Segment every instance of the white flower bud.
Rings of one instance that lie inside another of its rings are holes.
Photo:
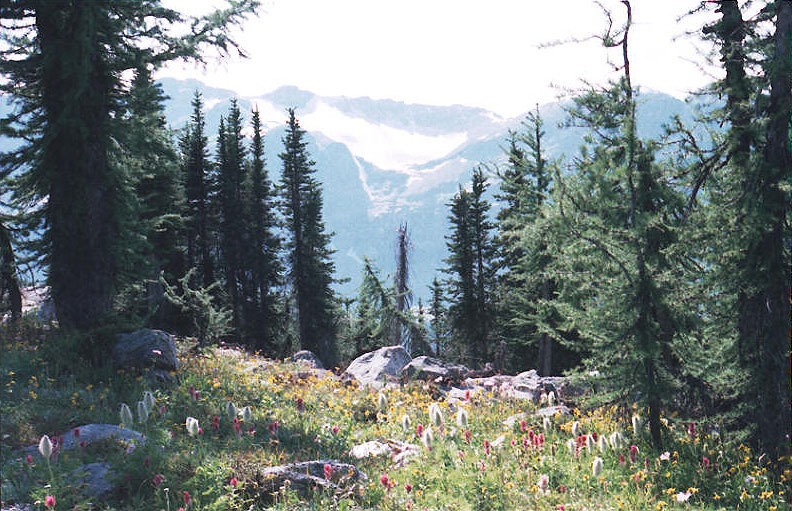
[[[378,397],[378,409],[383,413],[387,412],[388,404],[388,399],[387,395],[383,392],[379,392]]]
[[[252,408],[251,410],[250,406],[245,406],[242,411],[242,417],[244,422],[247,423],[251,423],[253,419],[252,412]]]
[[[410,431],[411,421],[409,415],[405,414],[404,414],[401,419],[401,423],[404,431],[408,432]]]
[[[146,409],[149,414],[154,408],[156,404],[156,399],[151,391],[145,391],[144,393],[143,402],[146,407]]]
[[[134,420],[131,409],[129,407],[126,403],[122,403],[120,410],[120,416],[121,424],[126,427],[130,427],[134,424]]]
[[[185,424],[187,432],[190,436],[194,436],[198,433],[199,425],[197,419],[191,417],[187,417]]]
[[[148,419],[149,414],[149,410],[146,406],[144,401],[137,401],[137,412],[140,423],[146,423]]]
[[[579,433],[580,425],[579,421],[574,421],[572,425],[571,431],[573,436],[577,437]]]
[[[555,395],[553,391],[550,391],[547,395],[547,403],[548,407],[550,407],[554,406],[555,399]]]
[[[226,409],[226,413],[230,421],[233,421],[237,417],[238,411],[236,407],[231,401],[227,401]]]
[[[433,439],[433,435],[432,428],[430,427],[426,427],[428,428],[425,428],[421,438],[421,440],[424,445],[427,449],[432,447]]]
[[[638,436],[641,428],[643,424],[642,419],[637,415],[633,415],[632,418],[632,425],[634,436]]]
[[[599,477],[602,472],[603,468],[603,462],[602,458],[598,457],[597,457],[593,460],[592,465],[592,473],[593,477]]]
[[[468,424],[469,414],[465,408],[460,407],[457,412],[456,417],[456,422],[460,428],[466,428]]]
[[[50,439],[47,435],[41,437],[38,447],[38,450],[45,459],[49,459],[52,454],[53,447],[52,443]]]
[[[543,419],[543,429],[545,433],[552,429],[552,423],[550,419],[550,418],[545,416]]]
[[[430,422],[437,427],[442,426],[443,422],[443,415],[441,409],[437,403],[432,403],[429,408],[429,414]]]

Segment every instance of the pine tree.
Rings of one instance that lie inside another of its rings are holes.
[[[477,325],[476,342],[479,346],[479,357],[482,362],[489,361],[495,350],[491,346],[493,340],[492,333],[494,310],[494,300],[496,273],[496,267],[494,261],[496,252],[492,234],[494,227],[488,217],[490,206],[484,195],[489,185],[480,166],[473,172],[469,212],[475,258],[475,269],[474,273],[475,283],[476,318]]]
[[[789,134],[792,113],[790,83],[792,79],[790,28],[792,12],[789,2],[771,2],[752,20],[744,20],[739,4],[734,0],[718,3],[719,20],[704,28],[704,33],[717,44],[725,70],[725,78],[713,85],[712,93],[726,97],[725,107],[714,112],[715,121],[728,126],[723,136],[715,135],[713,153],[704,155],[697,145],[690,144],[687,156],[698,159],[689,169],[693,177],[689,202],[690,216],[689,239],[701,244],[698,254],[706,267],[700,299],[703,309],[704,339],[719,339],[717,345],[705,343],[707,358],[717,364],[717,373],[700,369],[701,375],[726,399],[721,409],[728,424],[743,432],[754,445],[775,459],[789,453],[788,435],[792,434],[792,420],[789,401],[790,387],[790,288],[789,169],[792,164]],[[775,24],[775,31],[766,38],[757,23]],[[717,378],[720,373],[732,378]]]
[[[430,311],[431,319],[430,324],[433,335],[434,351],[435,355],[440,356],[445,352],[448,334],[447,317],[447,309],[445,305],[444,289],[436,276],[431,283],[430,290],[431,296]]]
[[[299,125],[293,109],[288,109],[289,118],[283,143],[285,149],[280,155],[283,165],[281,182],[283,214],[289,236],[287,246],[290,267],[288,273],[296,306],[296,314],[299,327],[299,340],[302,348],[314,351],[326,365],[332,366],[336,362],[335,327],[333,315],[333,293],[331,287],[333,281],[334,265],[331,259],[330,234],[326,233],[322,215],[322,199],[319,183],[313,178],[315,162],[310,159],[304,139],[305,132]]]
[[[355,357],[374,350],[389,343],[394,324],[397,324],[396,297],[394,289],[384,285],[377,271],[370,260],[364,257],[363,274],[358,296],[353,325],[350,338],[354,346],[354,353]]]
[[[146,64],[158,65],[176,58],[200,59],[199,49],[209,43],[223,52],[237,45],[224,34],[227,25],[238,23],[242,15],[255,7],[255,2],[242,2],[225,11],[194,21],[187,36],[177,38],[168,33],[169,28],[183,23],[182,16],[152,0],[132,3],[51,1],[44,4],[30,0],[1,4],[0,18],[16,21],[3,29],[2,39],[9,47],[0,67],[4,79],[0,88],[18,99],[25,117],[15,117],[10,123],[26,125],[32,136],[20,153],[27,157],[16,161],[17,168],[30,167],[27,193],[47,199],[45,208],[49,279],[61,326],[87,328],[97,325],[112,308],[114,296],[124,277],[136,273],[126,255],[131,249],[124,234],[137,232],[128,172],[119,165],[111,140],[125,140],[119,124],[121,105],[117,100],[123,93],[120,74]]]

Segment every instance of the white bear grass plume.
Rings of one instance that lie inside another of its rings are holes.
[[[431,427],[425,428],[421,437],[421,440],[424,446],[429,450],[431,450],[433,441],[433,433]]]
[[[574,421],[571,428],[571,432],[574,437],[576,437],[579,435],[580,425],[579,421]]]
[[[549,432],[552,428],[552,423],[549,417],[544,417],[543,420],[543,429],[545,433]]]
[[[252,416],[252,410],[249,406],[245,406],[242,411],[242,417],[243,421],[247,424],[251,423],[253,419]]]
[[[602,458],[598,457],[597,457],[593,460],[592,465],[592,475],[596,478],[600,476],[602,472],[603,468],[603,462]]]
[[[131,409],[129,407],[126,403],[122,403],[120,409],[119,416],[120,414],[120,420],[122,427],[130,427],[134,424],[134,420]]]
[[[607,449],[607,443],[604,435],[599,435],[597,441],[597,446],[600,452],[600,453],[604,453]]]
[[[143,402],[149,414],[154,408],[156,404],[156,399],[151,391],[145,391],[144,393]]]
[[[641,427],[642,427],[643,423],[642,419],[637,415],[633,415],[632,418],[632,423],[633,433],[636,437],[639,435]]]

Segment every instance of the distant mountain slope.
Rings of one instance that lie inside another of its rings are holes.
[[[268,168],[274,181],[279,177],[281,141],[287,107],[296,107],[301,124],[309,133],[309,150],[317,163],[318,177],[324,185],[325,217],[329,229],[334,231],[338,277],[351,279],[338,288],[345,295],[355,294],[359,282],[362,257],[369,256],[386,273],[392,273],[394,265],[394,243],[396,229],[401,222],[407,222],[413,242],[412,283],[417,296],[427,297],[427,287],[446,255],[447,203],[460,184],[468,181],[472,169],[481,162],[497,164],[503,157],[503,148],[509,129],[519,129],[524,115],[507,120],[483,109],[460,106],[431,106],[365,98],[324,97],[293,87],[282,87],[262,96],[237,98],[248,119],[254,104],[259,109],[266,129],[265,142]],[[169,97],[165,112],[173,127],[178,128],[186,123],[191,112],[190,101],[195,89],[202,91],[206,108],[207,128],[210,135],[215,134],[220,116],[226,114],[233,92],[206,86],[195,80],[162,79],[161,83]],[[674,114],[686,121],[692,120],[692,109],[684,102],[662,93],[648,92],[640,95],[638,113],[639,131],[643,137],[658,138],[662,133],[662,127]],[[546,146],[551,157],[569,156],[578,153],[584,132],[579,128],[559,128],[566,116],[562,103],[552,103],[539,107],[545,122]]]

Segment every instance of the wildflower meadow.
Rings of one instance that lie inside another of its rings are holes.
[[[2,363],[2,498],[5,506],[25,504],[36,510],[240,510],[244,509],[525,510],[782,510],[789,509],[790,460],[782,460],[781,474],[768,469],[768,462],[737,441],[719,434],[716,424],[697,424],[663,416],[664,444],[661,451],[651,448],[641,409],[587,408],[584,402],[568,403],[570,415],[543,416],[534,414],[544,403],[510,399],[491,393],[478,393],[451,400],[430,383],[416,382],[374,390],[286,363],[266,360],[240,351],[214,348],[181,353],[183,365],[171,384],[154,387],[143,376],[110,370],[82,370],[37,336],[4,344]],[[274,489],[266,484],[269,467],[325,459],[305,491],[287,478]],[[108,439],[85,444],[81,425],[110,424],[140,433],[137,441]],[[107,464],[109,490],[98,496],[89,495],[80,467],[99,462]],[[372,441],[402,446],[401,457],[389,452],[354,458],[352,448]],[[353,482],[334,462],[353,465],[364,475]]]

